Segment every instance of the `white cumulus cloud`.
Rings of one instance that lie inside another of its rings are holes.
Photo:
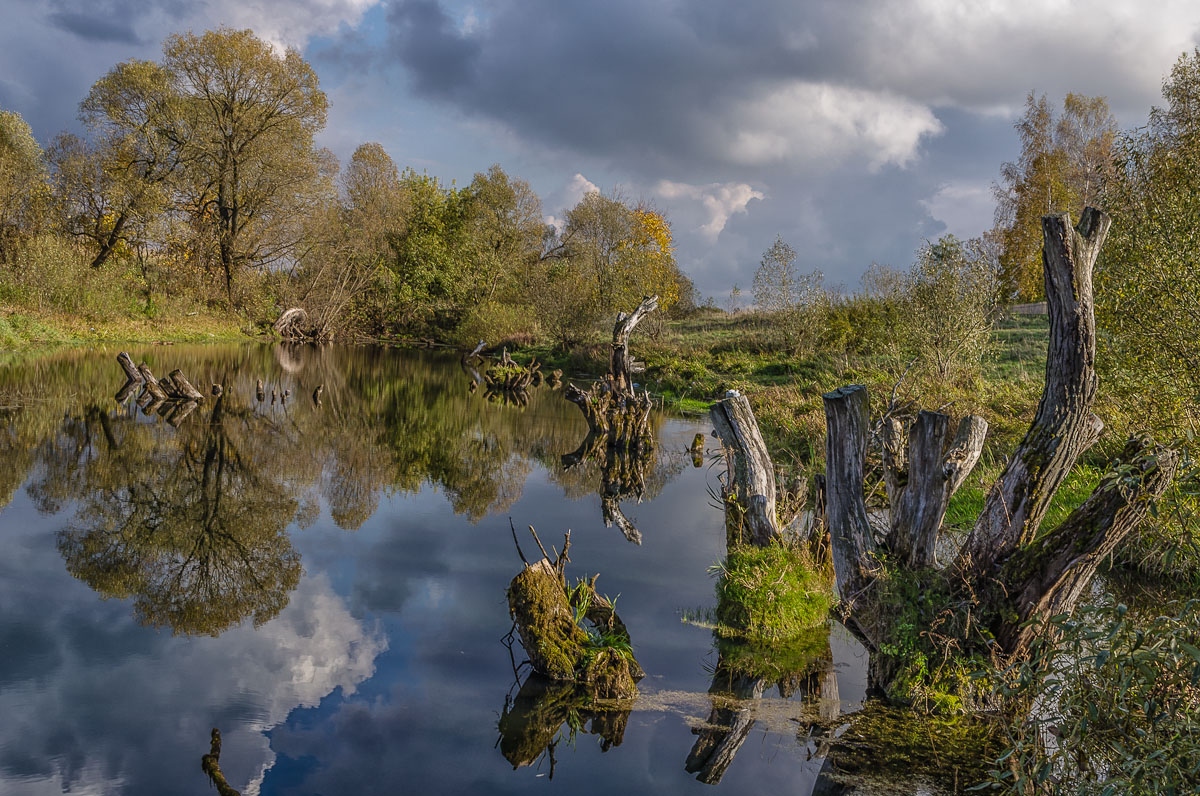
[[[928,107],[889,93],[817,83],[795,81],[761,92],[758,96],[739,101],[735,113],[726,115],[724,125],[713,131],[713,145],[723,151],[731,161],[747,167],[803,164],[811,168],[831,168],[853,158],[860,160],[872,171],[887,165],[907,166],[917,156],[922,138],[942,133],[942,125]]]
[[[763,200],[765,196],[763,192],[746,183],[713,183],[706,185],[695,185],[665,180],[658,183],[655,189],[657,194],[668,200],[690,200],[701,203],[706,215],[706,220],[697,229],[704,239],[710,242],[716,241],[731,216],[735,214],[744,214],[748,212],[747,206],[751,200]]]

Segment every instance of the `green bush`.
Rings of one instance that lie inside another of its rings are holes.
[[[1013,665],[1005,674],[998,693],[1008,704],[1007,715],[1018,716],[1008,727],[1008,746],[985,787],[1010,793],[1066,794],[1194,794],[1200,769],[1200,602],[1158,606],[1159,617],[1133,617],[1123,604],[1077,609],[1075,617],[1057,616],[1028,659]]]

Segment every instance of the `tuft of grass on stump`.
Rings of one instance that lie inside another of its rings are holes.
[[[832,573],[830,565],[816,565],[802,547],[781,543],[773,543],[765,547],[741,546],[731,551],[722,564],[717,565],[718,631],[721,635],[742,637],[753,642],[776,643],[791,640],[826,622],[833,602]]]

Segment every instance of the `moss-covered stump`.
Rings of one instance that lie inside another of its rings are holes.
[[[548,560],[544,558],[527,566],[511,581],[508,590],[508,603],[522,643],[534,671],[552,680],[577,684],[590,699],[631,699],[637,696],[636,682],[645,675],[633,656],[628,633],[608,601],[596,594],[592,583],[582,582],[568,594],[560,570]]]
[[[533,670],[555,681],[575,681],[578,664],[583,658],[588,638],[586,631],[577,623],[559,574],[550,562],[544,558],[534,564],[526,566],[511,582],[508,589],[508,603],[522,643]]]

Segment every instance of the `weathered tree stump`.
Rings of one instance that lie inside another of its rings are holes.
[[[204,394],[191,384],[186,378],[180,369],[176,369],[170,372],[169,377],[171,383],[173,387],[173,395],[176,399],[196,401],[198,403],[203,402],[205,398]]]
[[[1089,207],[1074,230],[1065,214],[1043,217],[1044,263],[1050,326],[1045,387],[1031,426],[990,491],[983,510],[958,555],[949,588],[961,592],[961,603],[978,608],[979,620],[999,643],[996,652],[1022,656],[1040,629],[1040,620],[1072,610],[1104,557],[1145,517],[1151,503],[1166,490],[1178,465],[1178,454],[1140,437],[1129,442],[1114,473],[1056,529],[1041,529],[1050,501],[1080,455],[1095,443],[1103,426],[1091,412],[1097,387],[1091,271],[1110,223],[1105,214]],[[827,426],[825,508],[837,585],[848,620],[876,651],[891,631],[886,615],[873,609],[872,587],[881,569],[880,552],[885,551],[894,565],[916,571],[937,565],[933,549],[950,499],[977,461],[988,427],[980,417],[963,417],[953,440],[949,440],[950,417],[922,411],[908,430],[895,418],[885,418],[882,430],[885,486],[890,500],[889,526],[878,541],[869,521],[864,499],[864,466],[869,430],[867,389],[855,384],[824,395]],[[719,435],[749,463],[756,463],[759,473],[730,479],[760,492],[756,512],[769,519],[773,484],[765,456],[747,433],[718,428]],[[758,429],[748,408],[734,415],[737,427]],[[736,502],[748,514],[755,501],[741,497]]]
[[[133,362],[131,356],[126,352],[120,352],[117,357],[117,362],[122,368],[126,376],[128,381],[139,384],[143,381],[143,377],[137,367]]]
[[[826,516],[831,538],[832,555],[837,588],[844,605],[850,610],[872,579],[876,565],[876,548],[863,497],[863,490],[868,424],[868,395],[864,385],[851,385],[823,395],[827,426],[826,451]]]
[[[885,484],[890,504],[890,527],[887,541],[891,554],[912,569],[936,565],[935,544],[951,498],[977,463],[985,441],[988,425],[982,417],[971,415],[962,418],[953,441],[948,440],[950,417],[941,413],[922,411],[907,432],[897,419],[889,418],[883,427],[883,459],[885,471]]]
[[[489,395],[508,395],[515,399],[516,403],[523,406],[528,403],[527,393],[530,387],[540,380],[540,363],[533,361],[527,366],[520,365],[512,359],[504,347],[499,362],[489,367],[483,375]]]
[[[1072,228],[1067,214],[1043,216],[1044,264],[1050,332],[1044,389],[1032,424],[991,492],[960,557],[959,566],[980,576],[990,572],[996,562],[1034,539],[1055,493],[1077,459],[1097,441],[1104,425],[1091,411],[1098,383],[1094,367],[1096,342],[1092,288],[1092,270],[1112,220],[1099,210],[1087,207],[1077,228]]]
[[[991,490],[984,507],[955,563],[965,600],[980,601],[1002,652],[1022,656],[1039,630],[1038,620],[1072,610],[1094,575],[1098,564],[1144,517],[1151,501],[1166,491],[1177,465],[1179,455],[1143,439],[1132,440],[1121,457],[1121,467],[1058,527],[1045,532],[1040,528],[1052,498],[1080,455],[1097,441],[1102,425],[1091,412],[1097,386],[1091,271],[1110,223],[1104,213],[1088,207],[1078,228],[1072,229],[1066,214],[1043,217],[1045,274],[1050,318],[1050,336],[1043,394],[1031,426]],[[944,515],[946,502],[977,460],[987,426],[978,418],[966,417],[947,453],[948,417],[921,412],[904,445],[903,434],[890,422],[884,428],[885,481],[893,504],[886,546],[903,567],[918,568],[934,564],[933,543]],[[863,593],[872,582],[876,553],[863,502],[861,457],[867,441],[866,390],[851,386],[826,395],[828,512],[838,584],[844,599]],[[857,623],[870,643],[887,629]]]
[[[727,536],[730,548],[744,542],[763,546],[780,537],[780,527],[776,512],[776,480],[774,467],[747,398],[737,392],[732,392],[711,407],[710,414],[717,435],[726,451],[727,473],[725,492]]]
[[[638,367],[629,353],[629,338],[634,329],[647,314],[658,307],[658,296],[651,296],[644,299],[632,314],[619,313],[614,327],[608,371],[604,379],[594,383],[587,391],[569,384],[563,393],[565,398],[580,407],[592,433],[605,436],[610,446],[640,448],[650,446],[652,437],[648,422],[654,401],[646,390],[639,394],[631,377]]]

